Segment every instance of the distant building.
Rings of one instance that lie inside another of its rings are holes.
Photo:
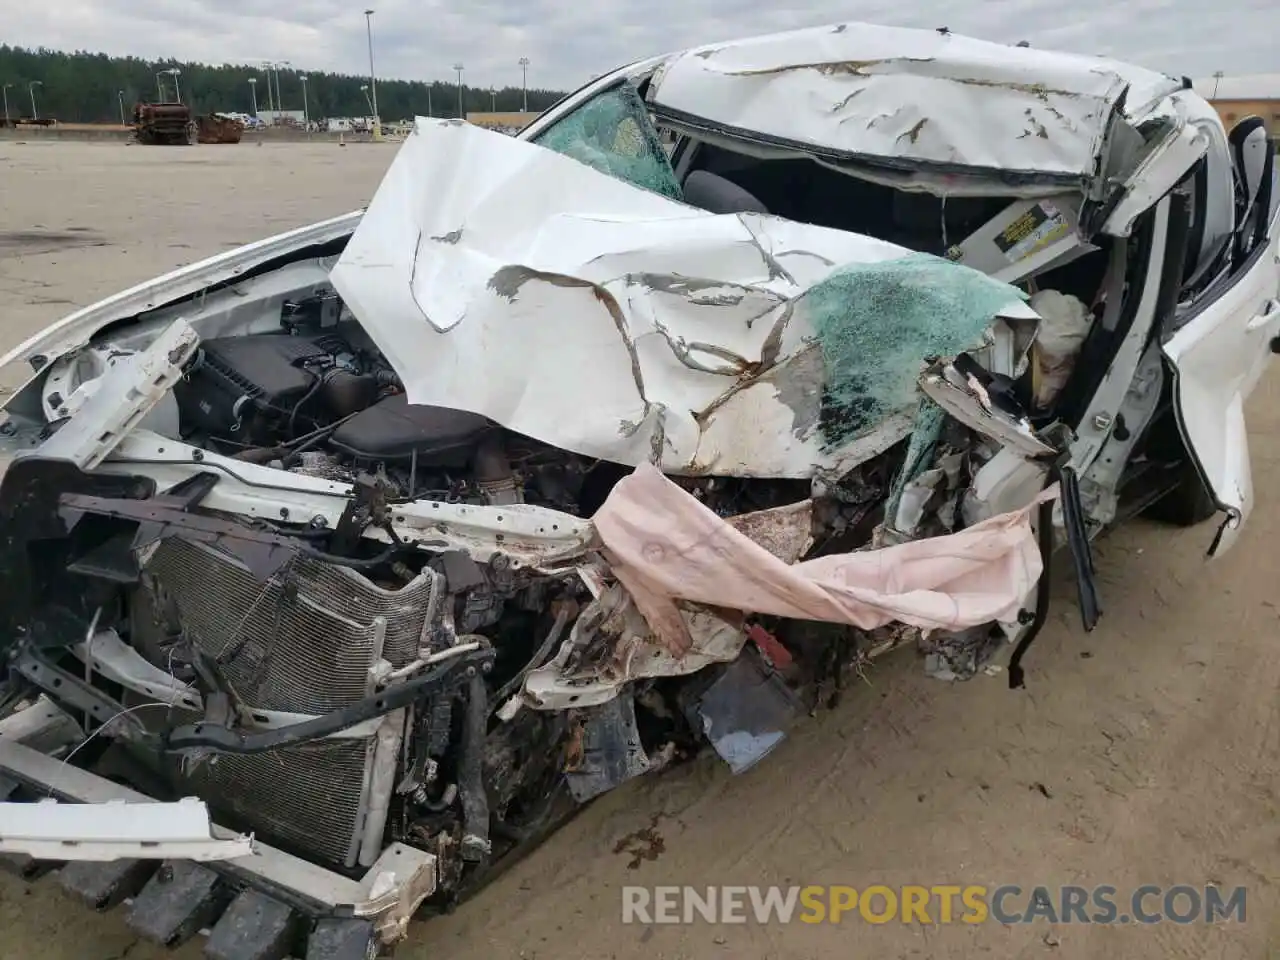
[[[1272,134],[1280,134],[1280,73],[1233,76],[1215,76],[1194,80],[1194,89],[1212,103],[1228,130],[1245,117],[1255,115],[1263,118]]]

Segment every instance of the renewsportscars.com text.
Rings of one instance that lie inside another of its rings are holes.
[[[1034,923],[1128,924],[1246,922],[1246,888],[1147,884],[1124,890],[1111,885],[1081,886],[958,885],[954,884],[889,886],[877,884],[860,888],[842,885],[690,887],[686,886],[622,887],[622,919],[624,923],[664,924],[729,923],[786,924],[796,922],[812,924],[851,922],[921,924]]]

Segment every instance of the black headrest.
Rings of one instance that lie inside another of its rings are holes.
[[[1260,116],[1252,115],[1243,118],[1229,131],[1228,138],[1233,148],[1238,151],[1246,138],[1257,129],[1261,128],[1265,129],[1265,122]]]
[[[728,179],[704,170],[696,170],[688,174],[683,184],[684,201],[688,204],[716,214],[728,214],[748,212],[767,214],[768,210],[765,205],[750,193]]]

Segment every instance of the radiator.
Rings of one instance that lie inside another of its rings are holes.
[[[442,578],[428,570],[400,589],[378,586],[356,571],[300,555],[265,582],[255,578],[243,564],[212,547],[171,538],[159,543],[145,564],[144,586],[137,591],[132,614],[134,644],[152,656],[172,640],[162,635],[176,623],[187,643],[215,659],[240,700],[251,709],[320,715],[346,706],[372,693],[371,673],[380,658],[398,668],[415,660],[425,624],[433,624],[443,601]],[[332,865],[368,865],[377,856],[394,778],[385,768],[397,764],[405,717],[403,711],[383,719],[380,737],[346,735],[256,755],[215,755],[180,776],[180,785],[270,841]]]

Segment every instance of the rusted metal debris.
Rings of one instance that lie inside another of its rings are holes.
[[[179,103],[136,103],[133,112],[133,122],[135,137],[138,143],[150,145],[189,145],[191,141],[191,111],[187,105]]]
[[[244,129],[243,123],[238,119],[222,114],[215,113],[201,116],[196,119],[197,133],[197,142],[201,144],[233,144],[240,143]]]

